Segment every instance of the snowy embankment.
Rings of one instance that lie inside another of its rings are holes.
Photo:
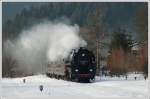
[[[49,78],[44,75],[35,75],[37,76],[32,76],[20,78],[12,78],[14,79],[7,78],[3,78],[1,83],[2,85],[2,96],[5,97],[12,97],[10,96],[19,97],[39,97],[43,96],[58,97],[65,97],[69,96],[74,97],[74,96],[79,97],[87,97],[91,98],[101,97],[139,97],[146,98],[148,95],[148,80],[144,80],[144,78],[139,75],[137,75],[137,79],[135,81],[133,75],[129,76],[129,80],[125,80],[124,76],[120,78],[116,77],[110,78],[112,77],[100,77],[102,78],[96,77],[96,81],[93,83],[79,83],[61,80],[60,80]],[[39,86],[43,84],[44,88],[42,92],[39,90]],[[23,79],[26,79],[26,83],[23,83]]]

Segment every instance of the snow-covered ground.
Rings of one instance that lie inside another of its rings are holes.
[[[32,76],[20,78],[12,78],[14,79],[7,78],[3,78],[1,82],[2,88],[2,97],[13,97],[11,96],[18,97],[48,97],[46,96],[55,97],[65,97],[69,96],[74,97],[74,96],[79,97],[86,97],[90,98],[103,97],[141,97],[144,99],[148,96],[148,80],[144,80],[144,78],[140,75],[136,75],[137,77],[136,82],[134,79],[135,75],[129,75],[128,81],[127,79],[126,81],[124,77],[119,78],[117,77],[110,78],[112,77],[100,77],[102,78],[96,77],[96,81],[92,83],[80,83],[67,81],[54,79],[46,77],[45,75],[35,75],[37,76]],[[39,89],[39,85],[43,85],[44,86],[44,90],[41,92]],[[23,79],[25,78],[26,79],[26,83],[23,83]]]

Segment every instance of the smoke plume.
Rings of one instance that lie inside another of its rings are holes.
[[[78,25],[69,25],[62,22],[48,22],[45,21],[41,23],[36,25],[27,30],[23,30],[17,40],[13,41],[15,42],[9,40],[5,42],[4,46],[7,53],[7,55],[8,55],[14,59],[17,63],[17,68],[18,70],[22,70],[28,73],[34,73],[32,74],[43,72],[43,68],[46,68],[48,62],[56,62],[63,59],[67,58],[70,53],[73,50],[71,49],[76,49],[80,47],[81,46],[85,46],[86,44],[86,42],[80,37],[79,36],[79,29]]]

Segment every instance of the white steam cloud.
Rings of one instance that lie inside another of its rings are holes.
[[[4,46],[7,53],[9,55],[15,60],[16,60],[18,67],[17,69],[20,69],[25,71],[29,73],[37,73],[42,72],[42,68],[46,66],[48,62],[56,62],[62,59],[63,59],[67,58],[72,49],[76,49],[80,47],[81,46],[85,46],[86,44],[86,42],[80,37],[79,36],[79,27],[76,25],[68,25],[64,23],[48,22],[45,22],[38,24],[27,30],[22,31],[22,32],[18,39],[14,42],[10,41],[6,41]]]

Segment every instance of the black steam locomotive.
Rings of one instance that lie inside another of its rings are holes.
[[[48,69],[47,75],[50,77],[54,77],[60,79],[60,78],[63,79],[75,81],[85,81],[85,80],[87,81],[94,80],[96,72],[96,67],[94,54],[90,51],[84,48],[80,48],[80,49],[77,50],[79,51],[74,51],[73,53],[70,61],[66,61],[59,64],[51,64],[47,65],[49,66],[49,71]]]
[[[71,65],[71,79],[84,80],[91,80],[89,79],[93,80],[95,76],[96,72],[96,67],[94,54],[86,49],[82,48],[81,48],[76,52],[74,53],[72,58]]]

